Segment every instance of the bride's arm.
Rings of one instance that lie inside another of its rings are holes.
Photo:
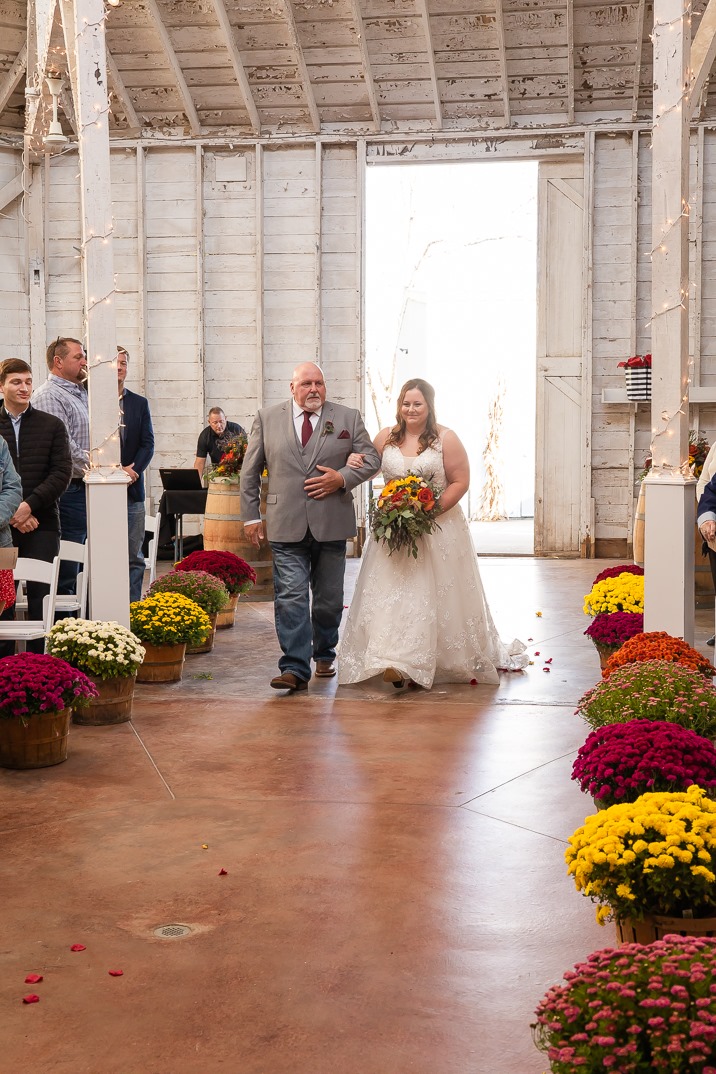
[[[387,428],[380,431],[373,442],[374,446],[382,459],[383,452],[387,438],[391,430]],[[358,453],[352,453],[347,460],[347,465],[356,469],[360,469],[363,464],[363,456]]]
[[[456,505],[468,489],[470,478],[469,460],[465,449],[458,437],[452,430],[446,429],[442,436],[443,461],[446,477],[448,483],[440,498],[439,502],[442,512],[446,512]]]

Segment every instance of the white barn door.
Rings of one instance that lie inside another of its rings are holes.
[[[583,366],[582,343],[584,237],[584,188],[583,165],[580,161],[540,164],[538,186],[538,317],[537,344],[535,536],[535,555],[579,555],[582,503],[581,482],[583,459]]]

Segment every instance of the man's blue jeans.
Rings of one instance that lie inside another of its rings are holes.
[[[346,549],[346,541],[317,542],[308,530],[301,542],[270,542],[273,556],[273,572],[275,593],[274,608],[276,632],[283,654],[279,661],[280,672],[291,672],[304,682],[311,679],[310,659],[331,661],[335,659],[343,607],[343,591]]]
[[[61,539],[84,544],[87,537],[87,521],[86,492],[84,482],[80,481],[73,481],[59,499],[60,529]],[[74,594],[76,590],[76,579],[81,565],[71,562],[61,562],[57,590],[58,594]]]
[[[127,508],[128,514],[129,583],[130,602],[140,601],[142,594],[142,589],[145,567],[145,559],[143,553],[143,545],[145,533],[145,501],[128,501]]]

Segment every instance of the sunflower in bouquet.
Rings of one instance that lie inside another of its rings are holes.
[[[372,504],[370,519],[372,533],[375,539],[386,545],[390,554],[397,550],[406,549],[416,559],[418,555],[418,539],[434,531],[438,526],[436,519],[440,511],[438,489],[423,477],[409,473],[406,477],[394,479],[386,484],[377,500]]]

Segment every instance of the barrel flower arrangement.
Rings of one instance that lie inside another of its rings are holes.
[[[585,632],[599,652],[603,678],[579,699],[576,711],[591,729],[574,762],[571,777],[593,801],[592,811],[569,839],[564,859],[577,890],[595,902],[598,923],[614,922],[618,946],[595,952],[549,990],[537,1007],[533,1031],[537,1047],[546,1052],[552,1074],[571,1074],[578,1070],[613,1070],[623,1074],[645,1074],[652,1071],[716,1074],[716,721],[716,693],[711,662],[681,638],[643,628],[643,570],[625,564],[601,573],[584,599],[584,611],[594,618]]]

